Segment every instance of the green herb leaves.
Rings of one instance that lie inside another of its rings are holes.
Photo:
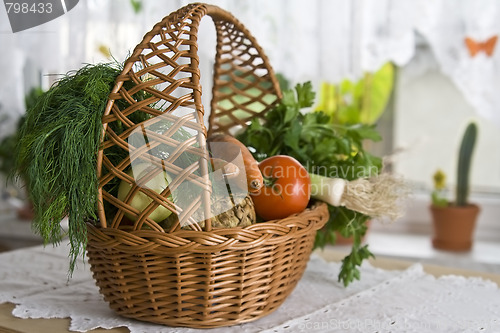
[[[20,131],[17,166],[20,175],[26,180],[29,193],[35,208],[34,228],[46,242],[57,243],[62,239],[65,231],[61,229],[60,222],[66,215],[69,220],[69,238],[71,245],[70,273],[74,268],[76,258],[85,250],[86,240],[86,222],[96,219],[98,181],[96,171],[97,152],[101,141],[102,129],[101,120],[108,96],[121,69],[118,65],[101,64],[85,66],[76,72],[67,75],[49,90],[36,100],[35,105],[27,110],[26,119]]]
[[[254,119],[245,131],[239,135],[238,139],[248,146],[254,148],[256,159],[261,160],[267,157],[279,154],[289,155],[299,160],[310,172],[317,173],[323,176],[338,177],[350,180],[368,176],[378,171],[381,165],[381,160],[365,151],[363,145],[365,140],[379,141],[381,137],[372,125],[357,124],[351,125],[340,125],[332,123],[332,118],[320,111],[304,113],[300,110],[313,106],[314,94],[311,84],[307,82],[296,86],[294,90],[284,91],[283,98],[277,106],[266,114],[264,124]]]
[[[314,104],[315,95],[311,83],[307,82],[303,84],[297,84],[293,90],[284,90],[282,99],[278,105],[267,113],[263,124],[255,119],[237,138],[250,148],[257,160],[261,160],[267,157],[280,154],[292,156],[298,160],[310,172],[325,176],[350,180],[372,176],[379,173],[381,166],[381,159],[372,155],[364,150],[363,144],[366,140],[379,141],[381,137],[373,125],[360,124],[344,125],[334,124],[332,117],[320,111],[302,113],[303,108],[309,108]],[[329,206],[330,219],[324,229],[318,232],[315,246],[322,247],[335,241],[335,230],[346,236],[352,236],[354,240],[351,254],[344,259],[342,269],[339,278],[346,285],[360,276],[358,267],[364,259],[372,255],[367,248],[361,246],[361,239],[366,231],[367,216],[350,210],[344,207],[335,207]]]

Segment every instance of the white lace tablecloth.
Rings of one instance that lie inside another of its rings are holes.
[[[466,278],[459,276],[445,276],[437,279],[425,273],[419,263],[403,271],[390,271],[378,269],[366,263],[362,268],[362,279],[345,288],[337,280],[340,264],[325,261],[317,255],[313,255],[302,279],[294,291],[279,309],[266,317],[251,323],[217,329],[216,333],[237,332],[432,332],[500,332],[500,290],[495,283],[477,278]],[[114,314],[103,300],[91,277],[89,266],[81,263],[71,279],[67,281],[68,247],[36,247],[0,254],[0,303],[9,302],[17,304],[13,312],[14,316],[22,318],[71,318],[70,330],[83,332],[96,328],[127,327],[132,333],[147,332],[201,332],[194,329],[168,327],[145,323],[120,317]]]

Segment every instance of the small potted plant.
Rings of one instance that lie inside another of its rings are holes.
[[[445,181],[445,174],[439,170],[434,174],[434,190],[431,197],[432,198],[431,211],[433,219],[434,236],[432,242],[434,248],[443,250],[454,251],[469,251],[472,247],[476,220],[480,210],[478,205],[470,203],[468,199],[470,186],[469,179],[472,157],[477,135],[477,125],[472,122],[467,127],[463,136],[459,152],[457,174],[456,194],[454,202],[450,202],[444,197]]]

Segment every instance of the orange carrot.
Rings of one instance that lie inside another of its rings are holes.
[[[241,143],[240,141],[229,135],[221,134],[216,134],[208,138],[207,142],[223,142],[228,144],[223,147],[219,147],[217,150],[217,145],[213,145],[212,152],[216,157],[228,161],[233,161],[241,151],[246,173],[248,192],[257,192],[262,187],[264,182],[262,174],[258,166],[258,162],[254,158],[246,146]]]
[[[230,179],[236,177],[239,173],[239,169],[235,164],[231,163],[219,158],[218,158],[213,157],[209,159],[213,169],[214,170],[222,169],[222,175]]]

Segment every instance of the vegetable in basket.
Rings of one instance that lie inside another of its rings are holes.
[[[218,157],[211,157],[209,160],[213,171],[211,174],[212,186],[213,192],[211,196],[211,208],[212,212],[216,212],[211,219],[211,225],[213,229],[222,228],[245,227],[255,223],[257,220],[253,202],[249,194],[246,192],[247,187],[246,178],[240,177],[240,167],[235,164],[219,158],[221,155],[217,154]],[[170,230],[179,220],[177,214],[171,214],[166,220],[158,221],[166,230]],[[182,229],[191,230],[198,227],[204,228],[204,221],[200,221],[197,227],[189,224],[181,226]],[[246,191],[238,190],[233,191],[232,184]],[[230,145],[222,145],[230,148]]]
[[[397,190],[403,186],[400,180],[391,175],[383,173],[378,176],[367,179],[358,179],[350,181],[340,178],[331,178],[311,173],[310,176],[312,186],[311,189],[311,197],[325,202],[335,207],[345,207],[353,211],[368,215],[373,218],[389,218],[394,220],[402,215],[397,203],[402,192]]]
[[[269,220],[282,219],[294,214],[302,212],[308,205],[310,197],[310,180],[306,169],[295,159],[289,156],[272,156],[259,163],[255,159],[247,148],[240,141],[229,135],[217,134],[208,138],[208,143],[219,142],[227,143],[225,145],[219,146],[210,145],[211,152],[231,162],[239,153],[243,156],[246,178],[246,184],[239,185],[249,190],[257,215],[264,220]]]
[[[128,202],[131,207],[138,212],[144,211],[153,200],[140,189],[147,189],[152,190],[158,194],[162,193],[173,180],[166,170],[155,171],[156,167],[151,164],[143,162],[133,163],[127,174],[131,179],[130,181],[122,180],[119,185],[117,198],[124,202]],[[213,170],[223,170],[220,174],[222,177],[233,178],[239,174],[239,168],[235,165],[218,158],[211,158],[210,161]],[[158,205],[148,217],[156,222],[160,223],[172,214],[172,210],[162,205]],[[129,213],[124,214],[130,221],[135,221],[135,217]],[[175,197],[171,193],[167,197],[170,201],[175,202]],[[158,172],[151,177],[148,172]],[[214,179],[221,182],[224,179]],[[130,194],[131,198],[127,198]]]
[[[121,71],[121,66],[116,64],[86,65],[76,72],[68,73],[46,92],[38,98],[32,107],[27,110],[25,120],[20,130],[17,151],[16,170],[19,176],[26,180],[29,195],[34,205],[35,215],[32,228],[48,243],[58,243],[67,233],[71,244],[70,257],[70,272],[72,272],[77,258],[83,252],[87,241],[86,221],[96,220],[97,194],[98,182],[96,172],[97,151],[101,140],[102,128],[101,118],[110,92],[117,76]],[[60,222],[66,215],[69,220],[69,231],[61,229]]]
[[[207,139],[211,153],[220,158],[228,162],[232,161],[241,153],[243,160],[245,171],[246,172],[247,186],[249,192],[257,192],[263,185],[263,177],[259,169],[257,162],[247,148],[240,141],[229,135],[217,134],[211,136]],[[211,143],[225,143],[219,145]]]
[[[294,214],[302,212],[307,206],[309,202],[311,189],[311,184],[309,176],[306,169],[295,159],[289,156],[281,155],[276,155],[268,158],[259,163],[259,168],[265,180],[264,185],[258,192],[251,194],[253,199],[257,215],[266,220],[282,219]]]
[[[359,267],[363,260],[373,256],[366,245],[361,245],[361,240],[366,231],[365,222],[374,215],[396,217],[401,213],[392,198],[397,197],[400,193],[394,194],[404,187],[399,180],[385,175],[379,175],[382,168],[382,160],[364,150],[363,144],[365,140],[379,141],[380,136],[373,126],[364,124],[344,125],[332,124],[330,117],[321,111],[302,113],[302,109],[312,107],[315,96],[311,83],[297,84],[295,88],[283,91],[283,98],[273,109],[266,113],[264,123],[255,118],[248,127],[236,137],[253,150],[257,161],[276,155],[286,155],[296,158],[308,171],[312,176],[312,197],[328,202],[330,218],[324,230],[317,232],[315,246],[322,247],[335,240],[335,231],[339,231],[345,237],[353,237],[354,241],[349,255],[344,258],[339,278],[346,285],[359,277]],[[376,207],[376,212],[367,204],[372,198],[377,196],[375,189],[382,184],[390,185],[383,194],[390,194],[389,199],[378,197],[376,203],[384,202],[383,207]],[[352,196],[353,192],[345,190],[358,188],[364,196],[362,204],[356,203],[356,196]],[[342,189],[331,185],[332,194],[328,186],[331,182],[342,183]],[[345,187],[346,182],[335,180],[328,180],[333,178],[357,182]],[[354,205],[344,205],[348,197]],[[364,185],[366,192],[361,191],[361,186],[355,185]],[[390,184],[385,182],[391,178]],[[343,199],[338,199],[340,193]]]
[[[162,171],[151,177],[148,176],[148,169],[150,169],[151,165],[146,163],[136,163],[127,173],[127,175],[132,178],[139,187],[150,189],[160,194],[168,185],[171,181],[171,178],[166,171]],[[140,191],[136,192],[133,185],[123,180],[118,187],[118,199],[125,202],[129,195],[134,195],[129,205],[138,211],[142,211],[154,200]],[[165,207],[160,205],[148,216],[156,222],[160,222],[169,217],[172,213],[172,211]],[[133,215],[125,213],[129,219],[134,220]],[[172,195],[170,195],[168,199],[173,200]],[[144,180],[140,179],[147,178]]]

